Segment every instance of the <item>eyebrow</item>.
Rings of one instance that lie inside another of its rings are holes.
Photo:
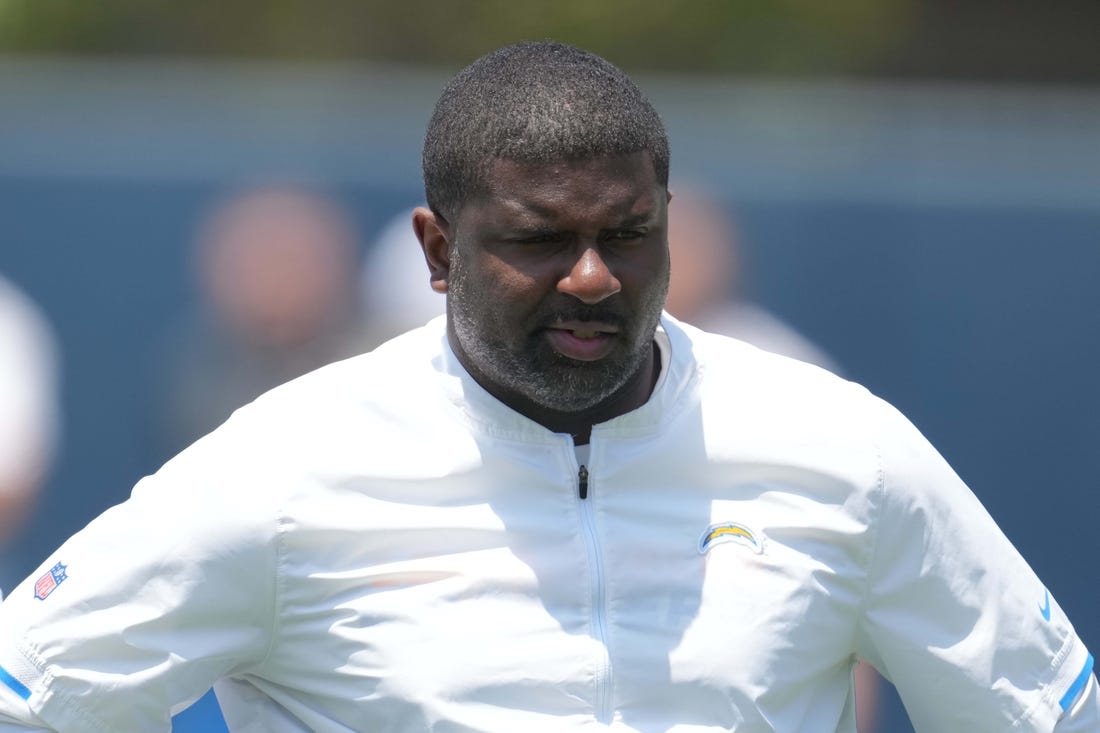
[[[519,236],[533,236],[557,234],[562,231],[559,227],[545,223],[529,223],[525,222],[506,227],[512,233]],[[652,214],[642,214],[640,215],[633,215],[611,226],[602,227],[600,231],[616,231],[630,229],[635,227],[652,225],[656,216]]]
[[[558,227],[547,223],[556,218],[558,211],[554,205],[543,206],[535,202],[512,200],[504,202],[505,209],[513,221],[509,228],[516,229],[528,229],[532,231],[543,232],[557,231]],[[652,223],[659,217],[660,206],[652,206],[639,213],[627,213],[624,218],[615,224],[603,229],[624,229]]]
[[[560,233],[560,229],[556,227],[545,225],[529,225],[525,224],[516,226],[504,227],[514,235],[523,237],[534,236],[551,235]]]
[[[619,223],[618,228],[627,228],[652,223],[656,217],[657,213],[656,210],[628,216]]]

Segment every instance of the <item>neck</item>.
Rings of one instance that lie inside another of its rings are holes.
[[[650,352],[634,375],[618,390],[608,398],[589,408],[575,412],[564,412],[551,410],[521,395],[511,394],[505,395],[486,387],[495,396],[511,408],[535,421],[552,432],[570,434],[576,445],[585,445],[589,443],[593,427],[638,408],[645,404],[651,396],[660,374],[660,354],[655,342],[651,342]]]

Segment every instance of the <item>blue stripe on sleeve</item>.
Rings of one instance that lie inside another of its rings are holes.
[[[1078,676],[1060,700],[1060,705],[1063,711],[1067,710],[1071,706],[1078,695],[1085,686],[1093,669],[1094,663],[1093,655],[1089,654],[1082,670]]]
[[[31,694],[30,690],[2,667],[0,667],[0,682],[4,683],[25,700],[29,698]]]

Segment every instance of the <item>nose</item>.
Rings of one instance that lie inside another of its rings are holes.
[[[587,304],[597,303],[621,290],[621,283],[614,275],[596,247],[587,246],[568,272],[559,282],[557,287],[558,291],[575,297]]]

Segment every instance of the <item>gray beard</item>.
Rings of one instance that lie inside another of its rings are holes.
[[[652,355],[652,339],[660,317],[660,306],[655,302],[645,316],[653,322],[643,324],[641,341],[628,349],[626,355],[589,362],[574,361],[557,353],[538,335],[526,343],[518,344],[495,338],[497,324],[492,317],[492,306],[486,304],[483,293],[471,292],[465,273],[465,261],[458,247],[451,247],[451,276],[448,283],[447,310],[458,343],[480,378],[488,381],[487,389],[492,387],[516,394],[548,410],[565,413],[577,413],[596,406],[622,389]],[[658,300],[663,304],[667,286],[667,278]]]
[[[505,390],[516,393],[545,408],[560,412],[579,412],[597,405],[617,392],[641,367],[650,353],[643,348],[628,362],[578,362],[566,359],[543,345],[537,345],[519,355],[501,343],[485,337],[479,324],[459,307],[452,316],[456,336],[467,356],[487,380]]]

